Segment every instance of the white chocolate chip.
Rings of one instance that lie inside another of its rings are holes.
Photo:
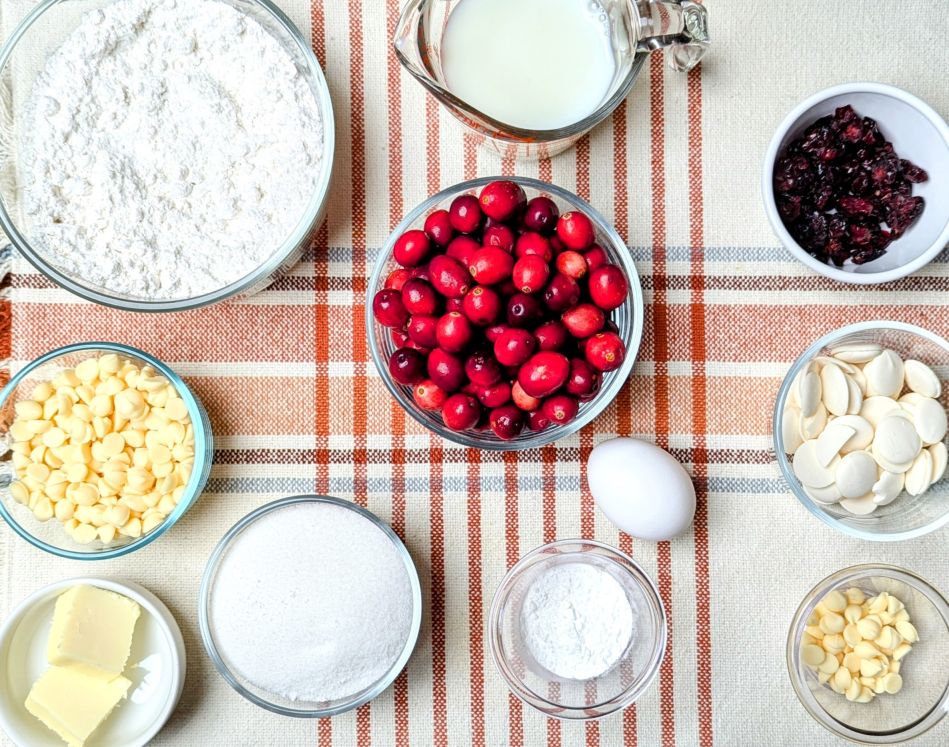
[[[845,455],[841,460],[835,472],[835,482],[843,498],[852,499],[860,498],[870,492],[877,479],[877,464],[871,455],[864,451],[857,451]]]
[[[822,399],[821,382],[819,370],[816,364],[812,362],[805,367],[798,383],[797,397],[803,417],[811,417],[816,413]]]
[[[841,368],[837,366],[824,366],[820,372],[821,394],[824,405],[828,412],[835,416],[839,416],[847,414],[849,403],[849,389],[846,376]]]
[[[922,444],[914,424],[907,419],[891,414],[884,417],[879,421],[874,437],[872,448],[875,455],[891,464],[901,464],[911,462],[920,451]]]
[[[802,648],[801,656],[804,663],[816,669],[823,662],[826,655],[825,651],[820,646],[812,645],[807,645]]]
[[[826,505],[830,505],[839,502],[842,496],[835,483],[823,488],[812,488],[805,485],[803,489],[805,493],[817,502]]]
[[[800,428],[801,414],[799,408],[792,406],[788,406],[783,410],[782,417],[782,436],[786,452],[793,455],[803,442],[800,433]]]
[[[863,371],[867,380],[867,396],[876,396],[897,397],[902,388],[904,379],[904,367],[902,359],[893,350],[885,350],[864,365]]]
[[[845,362],[860,364],[866,363],[878,356],[882,351],[881,347],[873,343],[844,343],[836,347],[830,351],[831,356]]]
[[[949,454],[946,446],[943,442],[939,442],[927,448],[932,456],[933,472],[930,482],[931,485],[941,480],[946,470]]]
[[[834,476],[837,465],[840,460],[836,459],[826,466],[821,465],[817,453],[816,440],[810,440],[804,442],[794,455],[793,460],[793,467],[795,474],[805,486],[813,488],[824,488],[834,482]]]
[[[941,441],[945,438],[947,430],[947,416],[945,408],[936,400],[925,398],[913,407],[912,411],[913,419],[916,429],[923,443],[928,446]]]
[[[862,389],[856,379],[848,376],[846,380],[848,388],[848,405],[846,414],[851,415],[858,415],[862,407],[864,396]]]
[[[923,449],[916,458],[910,468],[905,474],[905,490],[911,495],[916,496],[920,495],[927,490],[930,485],[933,472],[932,458],[930,453],[927,449]]]
[[[835,419],[828,425],[816,439],[816,453],[819,464],[826,467],[838,455],[842,448],[856,433],[856,430],[845,425],[838,425]]]
[[[904,362],[904,371],[905,383],[912,391],[929,398],[938,399],[941,394],[941,383],[938,377],[930,367],[917,360],[909,359]]]
[[[879,478],[872,488],[874,502],[880,505],[887,505],[894,500],[902,492],[904,485],[904,475],[883,470]]]
[[[896,400],[889,397],[875,396],[869,396],[864,399],[859,415],[869,422],[874,429],[878,426],[879,421],[888,414],[900,409],[900,405]]]
[[[872,499],[872,492],[857,498],[842,498],[838,504],[851,514],[861,516],[868,515],[874,512],[878,506]]]

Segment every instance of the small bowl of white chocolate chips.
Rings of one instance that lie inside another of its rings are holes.
[[[949,395],[949,342],[922,328],[900,322],[876,321],[850,325],[820,338],[795,361],[780,388],[774,412],[773,429],[775,457],[793,493],[810,512],[834,528],[861,539],[895,541],[921,536],[949,523],[949,481],[945,479],[947,460],[947,399]]]
[[[81,343],[51,351],[20,369],[0,393],[0,513],[15,532],[35,546],[59,556],[75,559],[105,559],[127,554],[155,540],[181,518],[205,487],[212,461],[212,433],[204,408],[187,386],[169,367],[140,350],[114,343]]]
[[[843,569],[820,582],[805,598],[794,616],[788,636],[787,660],[792,686],[808,713],[836,736],[864,744],[897,744],[918,736],[932,728],[949,712],[949,604],[937,589],[910,571],[887,565],[861,565]]]

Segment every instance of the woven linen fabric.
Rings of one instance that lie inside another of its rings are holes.
[[[139,581],[162,598],[178,618],[187,644],[188,676],[180,706],[153,744],[162,746],[529,745],[754,746],[841,744],[808,717],[791,689],[784,658],[787,627],[801,598],[819,579],[849,564],[874,561],[904,565],[949,592],[945,530],[904,544],[874,544],[850,539],[818,522],[789,494],[771,452],[770,420],[777,388],[791,361],[815,338],[845,323],[876,318],[901,319],[949,335],[949,265],[944,257],[903,281],[866,289],[822,280],[790,257],[771,233],[759,199],[760,163],[775,126],[798,101],[822,87],[847,80],[878,80],[906,88],[949,116],[945,0],[793,0],[707,0],[714,45],[702,67],[685,76],[671,71],[654,55],[627,102],[578,146],[546,162],[515,163],[465,144],[460,126],[398,66],[389,44],[400,9],[396,0],[282,0],[281,5],[309,38],[329,80],[335,109],[337,148],[327,223],[296,270],[253,298],[188,313],[142,316],[96,307],[55,288],[22,259],[14,259],[4,307],[3,351],[14,369],[55,346],[101,338],[136,345],[163,359],[184,376],[208,408],[216,437],[215,465],[205,494],[167,535],[133,555],[99,563],[69,562],[41,553],[0,526],[0,620],[27,594],[54,580],[93,573]],[[514,173],[538,177],[575,191],[613,221],[633,253],[646,292],[645,334],[633,374],[621,395],[590,427],[545,449],[503,455],[460,448],[430,435],[398,409],[368,359],[364,318],[368,274],[389,230],[422,198],[469,177]],[[239,697],[216,672],[200,644],[196,592],[210,549],[239,517],[273,498],[313,492],[357,500],[391,523],[408,545],[422,578],[424,611],[420,640],[408,667],[388,691],[356,712],[317,722],[273,716]],[[548,720],[510,696],[491,659],[484,627],[492,595],[507,567],[545,541],[592,537],[629,552],[658,583],[669,617],[669,648],[659,676],[634,707],[586,725]],[[594,444],[619,434],[645,438],[669,449],[692,473],[700,501],[692,530],[671,542],[642,542],[620,534],[594,506],[583,476],[583,463]],[[1,0],[5,36],[32,4],[27,0]],[[943,723],[915,744],[949,743],[949,724]]]

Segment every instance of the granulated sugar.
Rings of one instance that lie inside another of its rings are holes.
[[[86,282],[117,294],[152,300],[189,298],[219,289],[247,275],[275,253],[303,217],[320,175],[324,134],[321,117],[312,89],[286,49],[256,21],[225,3],[212,0],[122,0],[86,13],[77,27],[50,56],[35,82],[18,124],[20,190],[29,240],[51,263]]]
[[[375,524],[350,509],[323,503],[303,503],[281,508],[264,515],[238,535],[221,560],[211,595],[210,625],[217,648],[230,667],[258,687],[291,700],[319,702],[348,697],[379,681],[398,659],[410,634],[413,612],[413,599],[409,576],[395,545]]]

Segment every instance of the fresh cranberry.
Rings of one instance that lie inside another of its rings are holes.
[[[511,389],[511,396],[512,400],[517,407],[525,412],[532,412],[540,409],[542,403],[542,399],[528,395],[519,382],[515,381]]]
[[[541,408],[527,414],[527,427],[534,432],[540,432],[550,426],[551,422],[550,418],[545,414]]]
[[[511,440],[517,437],[523,429],[525,420],[524,413],[520,409],[513,405],[504,405],[492,410],[489,416],[489,423],[492,430],[497,436],[503,440]]]
[[[429,273],[430,281],[435,289],[444,296],[450,298],[462,298],[470,286],[470,276],[466,268],[453,258],[442,255],[436,255],[429,264]]]
[[[431,243],[428,236],[424,231],[414,229],[405,232],[396,239],[393,249],[393,258],[404,267],[416,267],[424,262],[431,248]]]
[[[492,246],[500,248],[509,253],[513,251],[515,240],[515,234],[507,225],[501,224],[496,224],[485,229],[482,236],[482,242],[484,246]]]
[[[527,255],[518,259],[514,265],[512,272],[512,279],[515,287],[524,293],[529,294],[535,293],[543,289],[549,279],[550,271],[549,265],[542,257],[535,255]]]
[[[576,338],[584,338],[589,337],[601,330],[605,323],[605,316],[602,310],[592,304],[580,304],[565,311],[561,318],[563,324],[571,335]]]
[[[514,251],[514,255],[519,258],[531,255],[535,255],[540,257],[546,262],[552,261],[554,254],[549,240],[545,237],[538,233],[532,232],[525,232],[520,235],[515,244]]]
[[[446,252],[447,256],[457,259],[465,268],[470,266],[475,254],[481,247],[481,243],[466,234],[453,238],[447,247]]]
[[[373,300],[373,313],[376,321],[384,326],[394,328],[403,328],[408,320],[409,314],[403,303],[401,293],[391,288],[378,291]]]
[[[481,414],[481,407],[477,399],[469,394],[457,393],[447,398],[442,409],[442,419],[447,427],[456,431],[463,431],[475,426],[480,418]]]
[[[511,328],[502,333],[494,344],[494,353],[498,362],[505,366],[518,366],[525,362],[535,351],[537,344],[536,338],[528,331],[524,329]]]
[[[450,222],[453,228],[462,233],[473,233],[480,228],[483,217],[478,198],[470,194],[457,196],[452,202],[449,209]]]
[[[542,398],[549,396],[559,389],[567,380],[569,373],[569,360],[562,354],[552,351],[543,351],[535,354],[522,365],[518,373],[517,379],[521,386],[527,394],[533,397]]]
[[[464,313],[464,309],[463,298],[450,298],[446,299],[445,308],[445,312],[453,312]]]
[[[429,379],[425,379],[413,387],[413,398],[416,404],[422,409],[428,411],[437,411],[441,409],[447,398],[447,394],[434,382]]]
[[[417,277],[406,282],[401,291],[403,304],[410,314],[432,315],[436,313],[441,305],[440,298],[430,283]]]
[[[510,277],[514,263],[514,259],[509,253],[498,247],[483,247],[475,253],[469,270],[472,276],[479,284],[490,285],[501,282]]]
[[[616,265],[608,264],[599,267],[590,273],[588,287],[591,299],[597,306],[606,311],[610,311],[619,307],[626,301],[628,294],[628,283],[622,270]]]
[[[542,196],[538,196],[528,201],[523,218],[523,224],[526,229],[541,233],[549,233],[554,230],[559,214],[559,210],[556,204],[549,198]]]
[[[555,320],[551,320],[540,325],[534,331],[534,335],[537,340],[539,350],[559,350],[567,343],[568,337],[568,333],[565,327],[559,322]]]
[[[583,254],[572,250],[568,250],[559,254],[556,259],[556,266],[558,271],[563,274],[576,280],[582,278],[588,271],[586,260]]]
[[[584,354],[587,362],[596,369],[602,372],[612,371],[620,367],[625,359],[625,346],[619,336],[615,332],[607,331],[598,333],[588,339],[584,348]]]
[[[505,324],[495,324],[484,330],[485,339],[490,343],[494,343],[500,335],[502,333],[509,327]]]
[[[390,288],[396,290],[401,291],[407,281],[412,278],[412,273],[407,269],[403,268],[399,268],[389,273],[384,283],[384,288]]]
[[[453,311],[444,315],[439,319],[436,329],[436,334],[439,346],[447,352],[460,352],[470,343],[473,337],[473,329],[471,324],[461,312]]]
[[[429,280],[429,267],[427,263],[413,268],[407,268],[410,273],[410,278],[415,278]]]
[[[544,293],[544,302],[548,309],[555,313],[562,312],[568,308],[580,302],[581,290],[577,282],[568,276],[558,273],[553,276]]]
[[[533,326],[543,318],[544,312],[541,302],[533,296],[522,293],[516,293],[508,299],[506,311],[506,318],[509,326],[523,328]]]
[[[590,272],[608,263],[609,257],[603,248],[599,244],[594,244],[590,249],[583,254],[584,259],[587,267],[587,271]]]
[[[405,385],[410,385],[420,381],[425,378],[425,358],[419,351],[405,347],[395,351],[389,359],[389,370],[393,378],[399,383]]]
[[[414,343],[429,349],[433,348],[437,346],[436,328],[437,328],[438,317],[431,315],[414,315],[409,318],[407,329],[407,335]]]
[[[484,407],[491,408],[499,407],[508,403],[511,399],[511,385],[504,381],[499,381],[495,383],[487,386],[479,387],[475,395]]]
[[[489,217],[497,221],[506,221],[512,218],[525,206],[527,201],[525,192],[519,185],[512,181],[502,180],[489,183],[482,188],[479,199],[481,210]]]
[[[403,329],[393,328],[389,330],[391,339],[397,348],[406,346],[410,341],[409,335]]]
[[[502,377],[502,371],[498,361],[486,351],[478,351],[469,356],[464,365],[464,370],[469,380],[475,385],[484,387],[492,385],[499,381]]]
[[[552,234],[549,239],[554,256],[566,250],[566,247],[556,234]]]
[[[595,232],[592,222],[584,213],[577,211],[570,211],[560,216],[556,228],[557,236],[567,248],[582,252],[592,246],[595,240]]]
[[[503,309],[500,295],[491,288],[478,285],[471,289],[462,300],[462,308],[463,312],[473,324],[484,327],[493,324],[501,315]]]
[[[447,246],[454,236],[455,230],[451,223],[450,216],[447,210],[441,209],[433,212],[427,217],[424,223],[424,230],[434,244],[441,247]]]
[[[577,358],[570,360],[570,371],[565,386],[565,390],[582,401],[595,395],[599,387],[600,381],[599,373],[585,360]]]
[[[542,408],[543,413],[549,418],[551,422],[558,424],[564,424],[574,419],[579,411],[579,404],[577,399],[567,394],[555,394],[544,401]]]
[[[466,379],[464,364],[461,359],[442,349],[436,347],[429,355],[426,365],[427,376],[446,392],[453,392],[462,387]]]

